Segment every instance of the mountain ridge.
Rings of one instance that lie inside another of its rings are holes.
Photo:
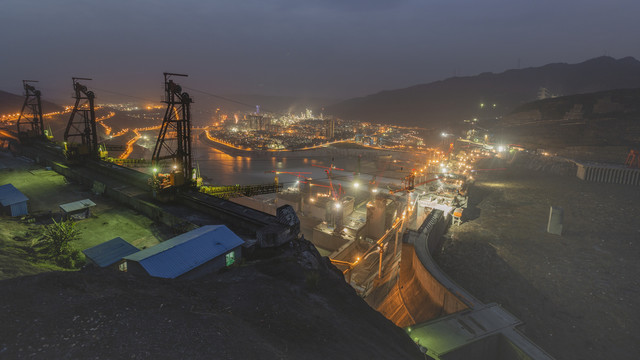
[[[419,84],[400,89],[382,91],[367,96],[349,99],[327,107],[327,113],[346,119],[425,127],[444,126],[470,118],[493,119],[503,116],[519,105],[536,99],[536,95],[540,87],[544,87],[557,94],[575,94],[617,89],[640,87],[640,62],[632,57],[616,58],[601,56],[577,64],[555,63],[521,69],[512,69],[499,73],[486,72],[474,76],[454,77],[425,84]],[[482,109],[479,104],[486,104]]]
[[[0,114],[9,114],[18,113],[21,111],[24,101],[24,95],[17,95],[6,91],[0,90]],[[41,99],[42,103],[43,113],[61,111],[63,108],[59,105],[45,99]]]

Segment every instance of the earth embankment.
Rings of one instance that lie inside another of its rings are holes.
[[[640,193],[635,186],[584,182],[573,176],[561,176],[546,172],[536,172],[524,167],[511,167],[504,171],[494,171],[481,174],[470,191],[470,209],[474,209],[475,218],[451,229],[442,253],[436,259],[441,268],[455,281],[483,302],[498,302],[524,322],[527,336],[558,359],[635,359],[640,351],[637,335],[640,330],[640,289],[640,222]],[[562,236],[546,233],[550,205],[564,208],[564,224]]]

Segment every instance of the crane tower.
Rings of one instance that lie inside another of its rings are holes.
[[[64,137],[66,154],[68,159],[77,159],[81,158],[90,159],[99,159],[98,144],[96,126],[96,120],[94,106],[95,95],[93,91],[89,91],[86,86],[82,85],[78,80],[93,80],[89,78],[79,78],[73,77],[73,82],[75,103],[65,130]]]
[[[189,75],[168,73],[164,72],[165,88],[165,98],[163,101],[167,106],[159,134],[154,149],[152,156],[152,162],[154,167],[158,166],[162,160],[170,160],[172,167],[172,173],[174,177],[173,185],[180,185],[191,182],[192,174],[191,133],[191,116],[190,105],[193,102],[188,93],[182,92],[182,88],[171,79],[171,77],[178,76],[185,77]]]
[[[29,83],[38,82],[34,80],[23,80],[23,86],[25,90],[25,99],[17,123],[17,129],[18,133],[21,138],[33,138],[40,137],[44,138],[44,131],[42,110],[41,103],[41,92]]]

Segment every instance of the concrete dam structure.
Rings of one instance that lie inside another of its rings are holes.
[[[426,354],[436,359],[456,360],[462,359],[553,359],[550,355],[531,341],[517,329],[523,323],[496,303],[484,304],[467,292],[453,281],[437,266],[431,255],[438,252],[442,244],[442,238],[450,219],[442,210],[432,210],[417,231],[409,230],[403,235],[402,256],[397,281],[386,297],[376,305],[376,309],[397,325],[404,328],[412,338],[422,347]]]

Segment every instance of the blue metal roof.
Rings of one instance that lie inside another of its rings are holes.
[[[11,184],[6,184],[1,186],[0,187],[0,203],[4,206],[8,206],[29,200],[29,199],[16,188]]]
[[[125,257],[126,260],[138,262],[151,276],[165,278],[175,278],[243,244],[244,241],[224,225],[207,225],[172,238],[152,247]]]
[[[95,262],[98,266],[103,267],[109,266],[121,260],[126,256],[136,253],[140,250],[126,241],[119,237],[118,237],[82,251],[86,257]]]

